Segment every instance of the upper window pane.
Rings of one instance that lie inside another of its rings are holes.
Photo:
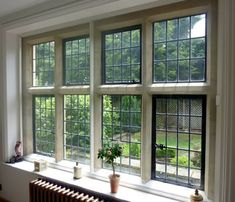
[[[206,80],[206,14],[202,14],[198,15],[191,16],[156,22],[153,25],[154,32],[153,61],[153,83],[168,82],[170,83],[175,82],[202,82]]]
[[[34,135],[34,152],[42,154],[48,156],[54,156],[55,154],[55,97],[53,96],[35,96],[34,99],[33,109],[34,115],[33,119],[34,121],[34,125],[33,129]]]
[[[81,37],[74,39],[70,39],[65,41],[63,46],[64,50],[64,74],[65,72],[64,79],[64,84],[67,85],[88,85],[90,81],[90,41],[88,36],[83,36],[85,37]]]
[[[85,164],[89,164],[90,160],[90,99],[89,95],[65,95],[64,98],[64,158],[69,160],[81,162]]]
[[[54,79],[55,59],[55,44],[52,40],[52,42],[43,43],[39,44],[33,46],[33,86],[53,86],[54,84]]]
[[[104,84],[110,84],[133,83],[141,83],[141,29],[139,25],[134,27],[126,28],[121,31],[114,31],[104,32],[103,35],[103,65],[104,72],[103,79]]]

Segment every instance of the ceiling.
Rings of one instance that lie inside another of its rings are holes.
[[[11,32],[28,34],[34,31],[37,32],[45,31],[44,32],[61,28],[75,25],[86,22],[104,18],[136,11],[177,2],[183,1],[185,0],[0,0],[0,27]]]
[[[23,9],[26,9],[39,4],[45,3],[49,1],[54,1],[52,0],[0,0],[0,17],[2,17],[6,15],[13,14],[11,13],[17,12]]]

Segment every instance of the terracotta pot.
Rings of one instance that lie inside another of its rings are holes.
[[[111,192],[112,193],[117,193],[119,185],[120,179],[120,175],[116,174],[114,175],[113,174],[109,175],[110,182]]]

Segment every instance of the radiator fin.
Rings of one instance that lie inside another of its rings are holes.
[[[37,179],[30,182],[29,186],[30,194],[30,202],[105,202],[105,200],[90,195],[86,193],[82,193],[78,191],[70,189],[65,186],[57,184],[53,183],[55,182],[50,182],[46,180],[41,179]]]

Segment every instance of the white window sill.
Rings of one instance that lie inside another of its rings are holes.
[[[116,197],[122,199],[135,202],[142,201],[149,201],[172,202],[180,201],[182,202],[186,202],[190,201],[190,195],[195,191],[189,188],[173,185],[152,180],[144,184],[139,177],[121,173],[120,187],[118,193],[114,194],[110,194],[110,186],[108,182],[108,175],[112,172],[108,170],[100,169],[99,171],[92,173],[89,172],[89,166],[83,165],[82,172],[83,178],[74,181],[72,170],[73,170],[74,162],[64,161],[58,162],[60,163],[55,163],[53,158],[43,157],[45,159],[48,161],[50,166],[46,170],[39,172],[34,172],[34,166],[33,162],[25,161],[19,163],[11,164],[7,164],[10,166],[30,172],[36,173],[39,176],[57,180],[72,185],[78,186],[98,192]],[[34,161],[32,159],[42,159],[42,157],[38,155],[33,154],[26,158],[26,160]],[[205,202],[208,201],[205,193],[201,191],[200,193],[202,194]]]

